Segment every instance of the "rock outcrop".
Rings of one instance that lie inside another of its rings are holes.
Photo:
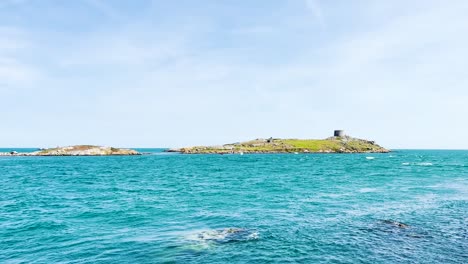
[[[125,149],[109,147],[98,146],[86,145],[79,145],[75,146],[60,147],[47,149],[42,149],[38,151],[25,153],[19,153],[14,151],[7,153],[0,153],[0,156],[96,156],[127,155],[141,155],[140,153],[134,150],[130,149]]]

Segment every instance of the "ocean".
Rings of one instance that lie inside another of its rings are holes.
[[[0,157],[0,263],[468,263],[468,151],[430,150],[399,150],[386,154],[297,154],[207,155],[186,155],[165,153],[160,149],[139,149],[152,155],[112,157]]]

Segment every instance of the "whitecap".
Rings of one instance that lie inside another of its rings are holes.
[[[415,163],[403,162],[402,165],[406,165],[407,167],[407,165],[422,166],[431,166],[434,164],[430,162],[423,162]]]
[[[376,158],[374,157],[369,157],[371,156],[365,158],[368,160],[372,160]]]
[[[422,166],[432,166],[433,164],[429,162],[420,162],[422,163],[418,163],[415,165]]]

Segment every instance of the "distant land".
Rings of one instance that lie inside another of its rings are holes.
[[[119,148],[98,146],[88,145],[75,145],[77,146],[57,147],[58,148],[41,149],[37,151],[24,153],[19,153],[15,151],[7,152],[0,153],[0,156],[101,156],[124,155],[140,155],[140,153],[134,150],[130,149],[123,149]]]
[[[333,137],[322,139],[282,139],[276,138],[262,139],[258,139],[242,142],[220,145],[222,146],[197,146],[172,149],[168,149],[167,152],[178,152],[184,154],[229,154],[272,153],[387,153],[391,151],[380,146],[373,141],[346,136],[342,130],[336,130]]]
[[[290,139],[272,138],[264,139],[260,138],[248,141],[226,144],[218,146],[197,146],[167,149],[166,152],[175,152],[183,154],[245,154],[278,153],[387,153],[391,151],[369,140],[356,138],[344,134],[343,130],[334,130],[334,136],[324,139]],[[42,149],[30,152],[18,152],[14,151],[6,152],[0,152],[0,156],[109,156],[140,155],[145,154],[132,149],[87,145],[70,146]]]

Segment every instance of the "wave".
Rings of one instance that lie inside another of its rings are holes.
[[[421,162],[415,163],[403,162],[402,165],[406,166],[410,165],[419,166],[433,166],[433,163],[429,162]]]

